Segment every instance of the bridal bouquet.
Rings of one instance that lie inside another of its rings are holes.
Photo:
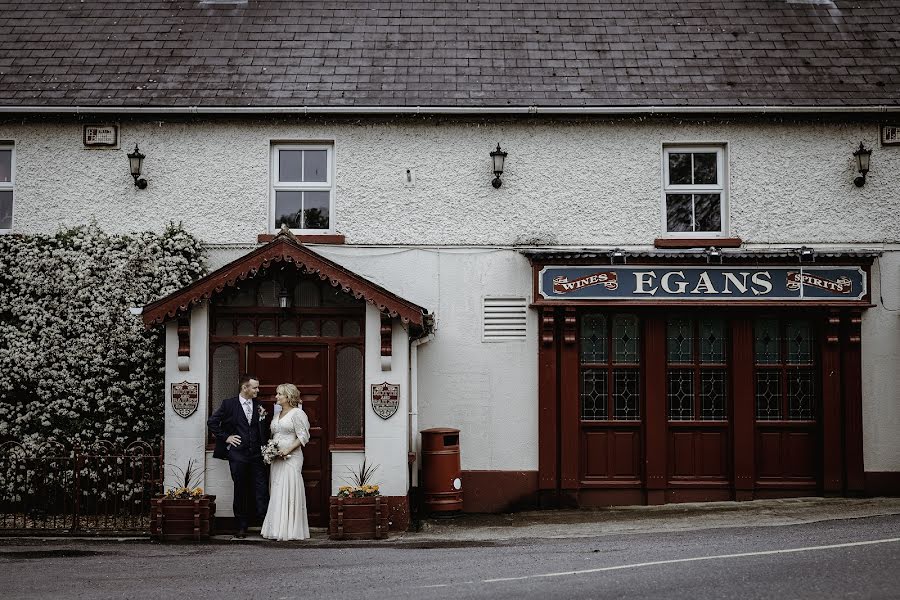
[[[265,464],[272,464],[280,455],[277,441],[271,438],[266,445],[261,447],[262,458]]]

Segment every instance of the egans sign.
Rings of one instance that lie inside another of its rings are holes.
[[[646,300],[660,299],[713,300],[801,300],[805,299],[851,301],[863,299],[866,293],[866,273],[859,267],[836,267],[822,266],[749,268],[648,266],[618,267],[604,266],[546,266],[539,273],[539,293],[545,300],[613,299]]]

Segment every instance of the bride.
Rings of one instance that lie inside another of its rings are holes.
[[[279,457],[271,464],[270,479],[270,499],[266,516],[261,531],[261,536],[268,539],[281,540],[302,540],[310,537],[308,522],[304,483],[302,476],[303,456],[300,447],[308,442],[310,437],[308,417],[301,408],[300,392],[294,384],[286,383],[278,386],[276,390],[276,401],[282,410],[274,415],[271,422],[272,437],[278,444]]]

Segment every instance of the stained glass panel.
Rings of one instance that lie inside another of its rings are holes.
[[[587,369],[582,372],[581,401],[581,420],[606,420],[608,416],[607,402],[608,392],[608,374],[607,370]]]
[[[364,407],[364,385],[363,352],[357,347],[344,347],[337,352],[336,361],[336,417],[336,432],[338,436],[349,437],[358,437],[362,435]]]
[[[813,342],[810,321],[800,320],[792,320],[787,322],[786,327],[787,355],[787,364],[812,364],[813,360]]]
[[[668,412],[670,420],[693,420],[693,399],[694,395],[693,380],[693,369],[669,369],[667,373],[667,386]]]
[[[636,363],[640,362],[640,336],[639,325],[637,317],[633,315],[615,315],[613,318],[613,362],[618,364],[625,363]]]
[[[781,399],[780,372],[772,370],[758,370],[756,374],[756,416],[757,420],[779,420],[781,417]]]
[[[726,362],[726,340],[725,323],[724,319],[716,318],[703,318],[699,322],[700,362],[706,364],[713,363],[720,364]]]
[[[216,411],[225,399],[236,395],[239,378],[239,364],[237,348],[230,346],[218,346],[213,352],[212,362],[211,393],[211,410]]]
[[[605,363],[607,360],[607,331],[606,316],[599,314],[585,314],[581,320],[581,333],[580,337],[581,347],[581,363]]]
[[[276,336],[275,322],[271,319],[267,319],[260,321],[259,326],[259,336]]]
[[[636,420],[640,419],[640,410],[639,373],[638,369],[614,369],[614,420]]]
[[[301,324],[300,331],[300,335],[306,337],[313,337],[318,336],[318,321],[312,320],[304,320]]]
[[[788,371],[788,420],[815,420],[815,398],[816,390],[814,372],[810,369]]]
[[[297,336],[297,321],[293,319],[285,319],[280,323],[279,328],[279,334],[282,336]]]
[[[780,363],[779,338],[779,323],[777,319],[767,318],[762,318],[754,320],[754,346],[755,362],[757,365],[776,364]]]
[[[685,318],[671,318],[667,320],[667,359],[669,363],[692,363],[693,336],[693,320]]]
[[[701,411],[700,420],[726,420],[726,414],[727,398],[726,375],[725,370],[703,370],[700,374],[701,385],[700,396]]]
[[[255,335],[255,330],[253,322],[249,320],[241,320],[238,324],[237,331],[237,335],[242,336],[251,336]]]

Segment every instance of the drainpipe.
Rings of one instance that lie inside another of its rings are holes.
[[[417,390],[418,380],[418,347],[434,339],[434,333],[429,333],[428,335],[410,342],[409,404],[408,425],[409,430],[408,453],[415,456],[414,461],[410,463],[410,487],[418,487],[418,469],[419,455],[418,432],[418,394]]]

